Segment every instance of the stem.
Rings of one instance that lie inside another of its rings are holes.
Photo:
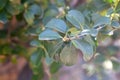
[[[83,37],[87,35],[88,34],[79,34],[76,36],[70,37],[66,37],[66,35],[63,39],[63,41],[66,42],[77,39],[82,39]],[[104,25],[101,25],[97,27],[96,30],[98,31],[103,28]]]

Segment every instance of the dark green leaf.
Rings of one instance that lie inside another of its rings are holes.
[[[109,17],[105,17],[101,16],[102,17],[97,18],[94,23],[94,27],[100,26],[103,25],[107,25],[111,23],[109,22],[111,22]]]
[[[23,11],[24,8],[23,5],[21,5],[13,4],[9,2],[9,3],[6,7],[7,12],[11,14],[12,15],[16,15]]]
[[[8,1],[9,0],[0,0],[0,11],[3,9]]]
[[[43,66],[40,60],[39,64],[40,62],[40,65],[36,67],[32,67],[33,75],[32,76],[32,80],[42,80],[44,76],[44,71]]]
[[[87,42],[83,40],[72,40],[72,42],[74,46],[82,51],[84,60],[88,61],[89,60],[92,58],[94,52],[93,51],[93,46]]]
[[[85,29],[83,27],[85,22],[84,17],[81,12],[80,12],[76,10],[70,10],[66,16],[66,19],[77,28],[80,29]]]
[[[53,40],[62,38],[57,32],[47,29],[48,30],[44,30],[41,34],[40,32],[39,39],[40,40]]]
[[[111,26],[115,28],[120,28],[120,23],[117,21],[112,21]]]
[[[34,52],[33,53],[30,58],[30,60],[33,66],[34,64],[36,67],[40,65],[40,61],[42,57],[44,54],[44,50],[43,50],[40,48],[39,48]]]
[[[7,15],[7,13],[5,12],[0,12],[0,22],[5,24],[8,20]]]
[[[50,49],[50,56],[52,57],[56,56],[54,55],[60,53],[63,48],[63,41],[61,41],[57,43],[56,42],[55,47],[54,45],[51,51]],[[57,58],[57,59],[55,58],[56,60],[60,60]]]
[[[65,33],[66,32],[68,28],[64,21],[60,19],[53,19],[49,21],[45,26],[46,27],[60,32]]]
[[[50,71],[52,74],[58,71],[59,69],[62,65],[60,63],[54,62],[50,65]]]

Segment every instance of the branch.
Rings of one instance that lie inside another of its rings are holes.
[[[77,39],[80,39],[85,38],[83,37],[89,34],[78,34],[78,35],[71,37],[66,37],[66,35],[63,39],[64,42],[66,42]],[[100,31],[105,25],[104,24],[99,26],[98,26],[93,29],[96,29],[98,31]]]

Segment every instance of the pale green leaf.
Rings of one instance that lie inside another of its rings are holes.
[[[74,46],[70,46],[66,45],[63,49],[60,54],[60,58],[61,62],[67,65],[72,65],[77,63],[78,61],[78,57],[79,53],[78,55],[76,48]]]

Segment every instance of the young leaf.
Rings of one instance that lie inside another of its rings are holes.
[[[82,51],[84,60],[87,61],[91,59],[93,55],[93,46],[87,42],[83,40],[72,40],[73,45],[78,49],[80,49]]]
[[[68,28],[64,21],[60,19],[53,19],[49,21],[45,26],[46,27],[60,32],[65,33],[66,32]]]
[[[63,38],[56,32],[48,29],[46,30],[41,33],[40,32],[39,39],[40,40],[53,40]]]
[[[81,12],[80,12],[76,10],[70,10],[66,16],[66,19],[77,28],[79,29],[83,29],[83,26],[85,22],[84,17]]]
[[[63,49],[61,53],[60,54],[60,58],[61,62],[67,65],[72,65],[78,62],[78,57],[79,53],[78,55],[76,48],[74,46],[70,46],[66,45]]]

